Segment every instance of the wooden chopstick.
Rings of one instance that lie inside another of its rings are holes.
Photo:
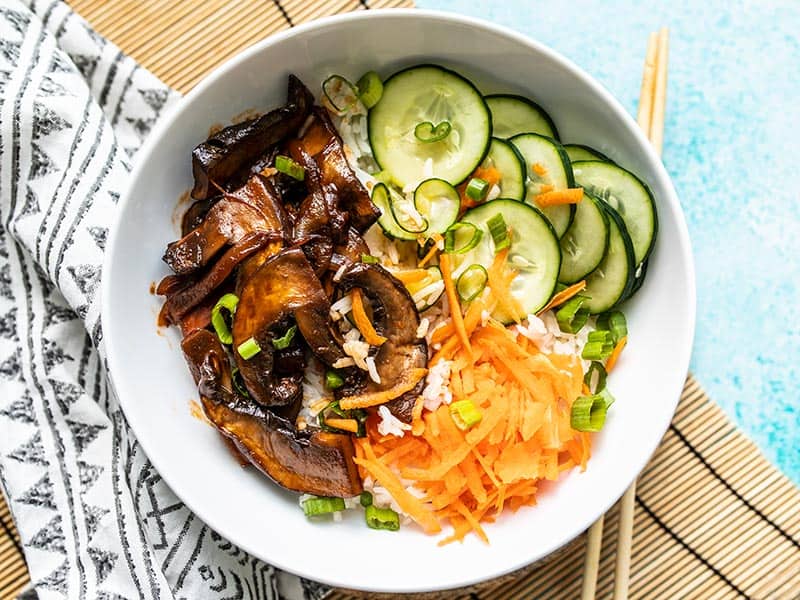
[[[666,98],[669,32],[664,26],[658,33],[653,32],[649,35],[637,116],[637,122],[654,147],[659,157],[662,153]],[[636,488],[635,480],[622,497],[619,506],[619,518],[614,586],[614,600],[627,600],[630,576],[630,567]],[[602,539],[604,518],[601,516],[591,527],[587,536],[583,583],[581,600],[593,600],[595,595]]]

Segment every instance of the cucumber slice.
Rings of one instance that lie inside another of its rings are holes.
[[[536,312],[548,302],[555,289],[561,262],[561,254],[557,238],[551,224],[538,209],[524,203],[507,199],[498,199],[481,205],[468,211],[462,218],[461,222],[471,223],[483,231],[480,243],[468,253],[452,256],[462,264],[478,264],[487,269],[492,265],[495,255],[494,240],[489,232],[488,221],[499,213],[510,227],[511,242],[508,258],[510,264],[518,273],[511,286],[511,293],[526,315]],[[494,317],[506,324],[514,319],[501,309],[495,309]]]
[[[501,138],[509,138],[522,133],[535,133],[556,139],[556,141],[559,137],[555,124],[547,113],[536,103],[522,96],[509,94],[497,94],[484,97],[491,112],[493,127],[493,136]]]
[[[581,295],[589,297],[582,306],[589,310],[591,314],[598,314],[607,311],[626,298],[634,282],[635,267],[633,246],[622,218],[613,208],[601,202],[597,204],[602,207],[608,217],[609,231],[609,239],[607,252],[601,263],[587,278],[587,286]]]
[[[370,144],[375,158],[381,169],[387,170],[400,187],[412,185],[432,176],[443,179],[455,185],[467,178],[481,162],[488,151],[491,134],[491,115],[481,95],[471,82],[454,72],[436,65],[420,65],[396,73],[384,82],[383,94],[379,102],[369,111],[368,120]],[[434,129],[445,122],[450,123],[450,131],[443,139],[436,141],[422,141],[413,134],[420,123],[429,123]]]
[[[525,202],[535,206],[535,196],[540,193],[543,185],[549,185],[557,190],[570,188],[574,186],[572,167],[568,157],[562,146],[552,139],[534,133],[526,133],[512,137],[510,141],[518,150],[524,159],[528,176]],[[575,209],[575,205],[560,205],[540,209],[550,221],[559,237],[565,233],[571,223]],[[547,171],[543,177],[539,175],[532,169],[535,164],[541,165]]]
[[[647,186],[632,173],[616,165],[599,161],[580,161],[575,163],[574,168],[576,183],[614,208],[623,219],[634,248],[635,261],[637,265],[647,258],[653,246],[657,232],[657,216],[653,197]]]
[[[562,260],[559,281],[565,284],[572,284],[582,279],[596,269],[606,254],[609,240],[609,229],[608,218],[601,204],[601,200],[595,198],[588,193],[584,193],[583,200],[577,204],[573,222],[560,241]]]
[[[401,227],[395,218],[389,189],[384,183],[377,183],[373,188],[371,198],[372,202],[380,209],[381,215],[378,219],[378,224],[381,228],[386,236],[392,239],[407,240],[416,240],[419,234],[411,232]]]
[[[484,167],[495,167],[501,175],[499,185],[501,197],[523,201],[526,191],[525,183],[526,179],[526,172],[524,160],[515,147],[507,141],[497,138],[492,138],[490,148],[486,158],[483,162]]]
[[[457,220],[461,201],[458,193],[454,187],[442,179],[433,178],[426,180],[419,184],[414,193],[414,205],[417,211],[427,222],[428,226],[424,233],[428,238],[434,233],[443,233]]]
[[[572,163],[573,162],[591,160],[598,160],[613,163],[613,161],[604,154],[588,146],[579,144],[565,144],[564,148]]]

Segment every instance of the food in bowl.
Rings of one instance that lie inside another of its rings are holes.
[[[619,306],[641,287],[658,226],[651,191],[637,177],[587,146],[561,144],[553,119],[531,99],[513,95],[484,95],[463,75],[434,64],[407,68],[384,80],[371,71],[354,84],[336,74],[323,81],[319,104],[300,79],[290,75],[286,105],[216,132],[192,151],[193,203],[183,216],[182,237],[168,246],[163,259],[173,271],[156,289],[165,299],[161,318],[183,332],[182,348],[199,391],[204,414],[245,464],[252,464],[280,486],[299,492],[302,508],[311,519],[363,508],[368,527],[396,531],[407,520],[434,534],[447,524],[454,530],[442,543],[462,539],[471,531],[487,541],[483,526],[504,510],[534,504],[541,484],[573,468],[585,469],[591,453],[591,432],[600,431],[613,399],[605,383],[627,341],[627,324]]]

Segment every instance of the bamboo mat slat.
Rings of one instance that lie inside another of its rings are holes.
[[[690,376],[687,380],[676,415],[660,447],[640,477],[636,500],[630,588],[631,599],[749,598],[769,600],[797,600],[800,596],[800,492],[759,453]],[[174,88],[185,93],[217,65],[269,34],[325,15],[354,10],[411,6],[410,0],[166,0],[72,0],[71,5],[100,32]],[[580,593],[583,564],[583,542],[580,538],[545,561],[501,580],[442,596],[454,600],[576,599]],[[19,539],[3,497],[0,493],[0,599],[13,599],[28,582]],[[606,516],[596,597],[611,598],[618,519],[614,508]],[[329,600],[349,600],[364,596],[337,590]]]

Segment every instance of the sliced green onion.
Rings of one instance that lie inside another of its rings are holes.
[[[483,235],[483,231],[473,224],[464,222],[457,222],[451,226],[445,233],[444,240],[444,251],[448,253],[462,254],[467,252],[478,245]]]
[[[235,294],[227,293],[221,297],[212,309],[211,318],[211,322],[218,337],[223,344],[231,344],[233,340],[232,334],[230,330],[227,322],[222,312],[223,309],[227,311],[231,320],[236,311],[239,299]]]
[[[589,316],[589,310],[582,307],[587,298],[583,296],[576,296],[560,307],[556,314],[556,318],[561,331],[574,334],[581,330],[588,320]]]
[[[368,71],[359,79],[356,85],[359,98],[368,110],[376,105],[382,96],[383,92],[383,84],[378,74],[374,71]]]
[[[313,497],[303,501],[302,505],[304,513],[307,517],[319,516],[345,510],[346,506],[343,498],[321,497]]]
[[[456,289],[461,299],[465,302],[469,302],[473,300],[481,294],[485,288],[488,280],[488,274],[485,268],[479,264],[472,264],[459,276],[456,282]]]
[[[249,397],[249,393],[244,383],[240,372],[238,368],[234,367],[233,366],[231,374],[232,383],[236,391],[240,394],[246,397]]]
[[[480,178],[472,178],[467,185],[465,192],[467,197],[476,202],[482,202],[487,196],[491,187],[488,181]]]
[[[606,418],[608,409],[614,401],[613,397],[605,389],[603,392],[587,396],[580,396],[573,403],[571,411],[571,426],[574,430],[586,432],[596,432],[601,430],[604,425]]]
[[[292,325],[282,337],[278,338],[272,340],[273,347],[278,350],[286,349],[291,343],[297,331],[297,325]]]
[[[362,507],[367,507],[373,504],[373,498],[372,494],[368,491],[363,491],[359,497],[359,501]]]
[[[237,351],[243,359],[248,360],[257,355],[261,351],[261,347],[259,345],[256,341],[255,338],[251,337],[237,347]]]
[[[400,527],[399,514],[390,508],[380,508],[372,504],[365,508],[365,517],[368,527],[373,529],[393,531],[398,531]]]
[[[275,159],[275,166],[276,170],[289,176],[299,181],[303,181],[305,178],[305,171],[304,167],[289,157],[282,155],[277,155]]]
[[[597,330],[589,333],[587,340],[582,352],[582,358],[589,360],[602,360],[608,357],[614,349],[614,343],[610,331],[601,330]]]
[[[596,394],[600,393],[605,389],[607,377],[607,373],[605,368],[601,362],[592,361],[584,377],[584,382],[592,394]]]
[[[327,100],[335,110],[342,114],[346,113],[358,103],[359,99],[356,89],[351,82],[339,75],[334,74],[327,78],[323,83],[323,92]]]
[[[327,370],[325,374],[325,387],[332,390],[337,389],[344,384],[344,380],[341,375],[337,372],[332,370]]]
[[[453,420],[457,427],[463,431],[471,428],[482,420],[482,415],[480,411],[471,400],[466,399],[452,402],[449,407],[450,413]]]
[[[610,311],[599,316],[597,320],[597,325],[598,329],[606,330],[610,331],[613,341],[615,345],[624,337],[628,334],[626,319],[623,313],[619,311]]]
[[[496,253],[510,246],[510,237],[508,233],[508,229],[502,213],[497,213],[486,222],[488,226],[494,242]]]
[[[451,133],[452,126],[449,121],[445,120],[435,125],[429,121],[424,121],[417,124],[414,130],[414,134],[417,139],[424,143],[431,143],[443,140]]]
[[[371,264],[379,264],[379,261],[380,262],[378,258],[369,254],[366,254],[362,253],[361,256],[361,261],[362,263]]]

